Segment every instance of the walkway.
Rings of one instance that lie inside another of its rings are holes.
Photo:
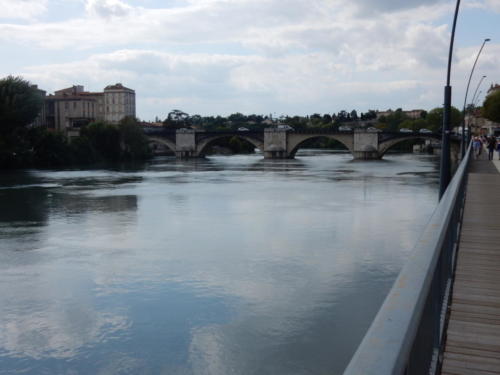
[[[500,374],[500,161],[491,162],[483,159],[471,161],[463,223],[451,307],[451,313],[447,333],[447,338],[441,375],[485,375]],[[494,158],[499,158],[496,152]]]

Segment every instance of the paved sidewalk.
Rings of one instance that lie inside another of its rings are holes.
[[[452,296],[451,309],[441,375],[485,375],[500,374],[500,198],[500,160],[488,161],[484,151],[479,160],[472,160],[469,170],[465,209]],[[494,155],[498,160],[498,153]]]

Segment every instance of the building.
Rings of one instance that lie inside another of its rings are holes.
[[[500,90],[500,85],[498,84],[491,84],[491,85],[488,91],[486,96],[488,96],[497,91]]]
[[[104,116],[105,121],[112,123],[118,123],[123,117],[130,116],[135,117],[135,91],[125,87],[120,83],[116,83],[118,84],[107,86],[104,90],[105,115]]]
[[[421,118],[425,115],[426,111],[422,109],[416,109],[412,110],[404,111],[402,112],[407,116],[412,119],[417,119]]]
[[[426,111],[422,109],[416,109],[412,110],[403,110],[402,113],[411,119],[417,119],[422,118]],[[385,111],[377,111],[376,114],[376,119],[380,119],[382,117],[386,117],[395,113],[397,111],[394,111],[390,109],[389,109]]]
[[[46,120],[46,126],[59,131],[69,131],[76,128],[77,129],[93,121],[104,120],[103,97],[103,93],[95,92],[97,93],[85,92],[83,86],[78,85],[67,88],[61,90],[55,91],[53,95],[46,96],[45,100]]]
[[[43,125],[52,129],[65,132],[69,136],[79,135],[79,128],[93,121],[106,121],[110,123],[116,124],[122,119],[127,116],[131,116],[135,117],[135,91],[125,87],[118,82],[117,84],[105,87],[104,92],[89,92],[85,91],[83,86],[77,85],[67,88],[55,91],[53,95],[44,96],[44,106],[37,120],[37,125]]]

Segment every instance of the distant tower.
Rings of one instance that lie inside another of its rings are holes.
[[[130,116],[135,117],[136,112],[135,105],[135,91],[125,87],[120,83],[116,84],[107,86],[104,90],[104,120],[110,123],[117,123],[126,116]]]

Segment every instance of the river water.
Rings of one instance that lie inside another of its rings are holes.
[[[295,160],[267,161],[256,155],[211,157],[202,161],[179,161],[165,156],[142,165],[123,165],[91,170],[32,170],[2,173],[0,177],[0,374],[173,374],[248,375],[341,374],[375,314],[437,203],[437,160],[431,156],[406,154],[386,156],[383,161],[353,162],[350,155],[306,150],[299,153]]]

